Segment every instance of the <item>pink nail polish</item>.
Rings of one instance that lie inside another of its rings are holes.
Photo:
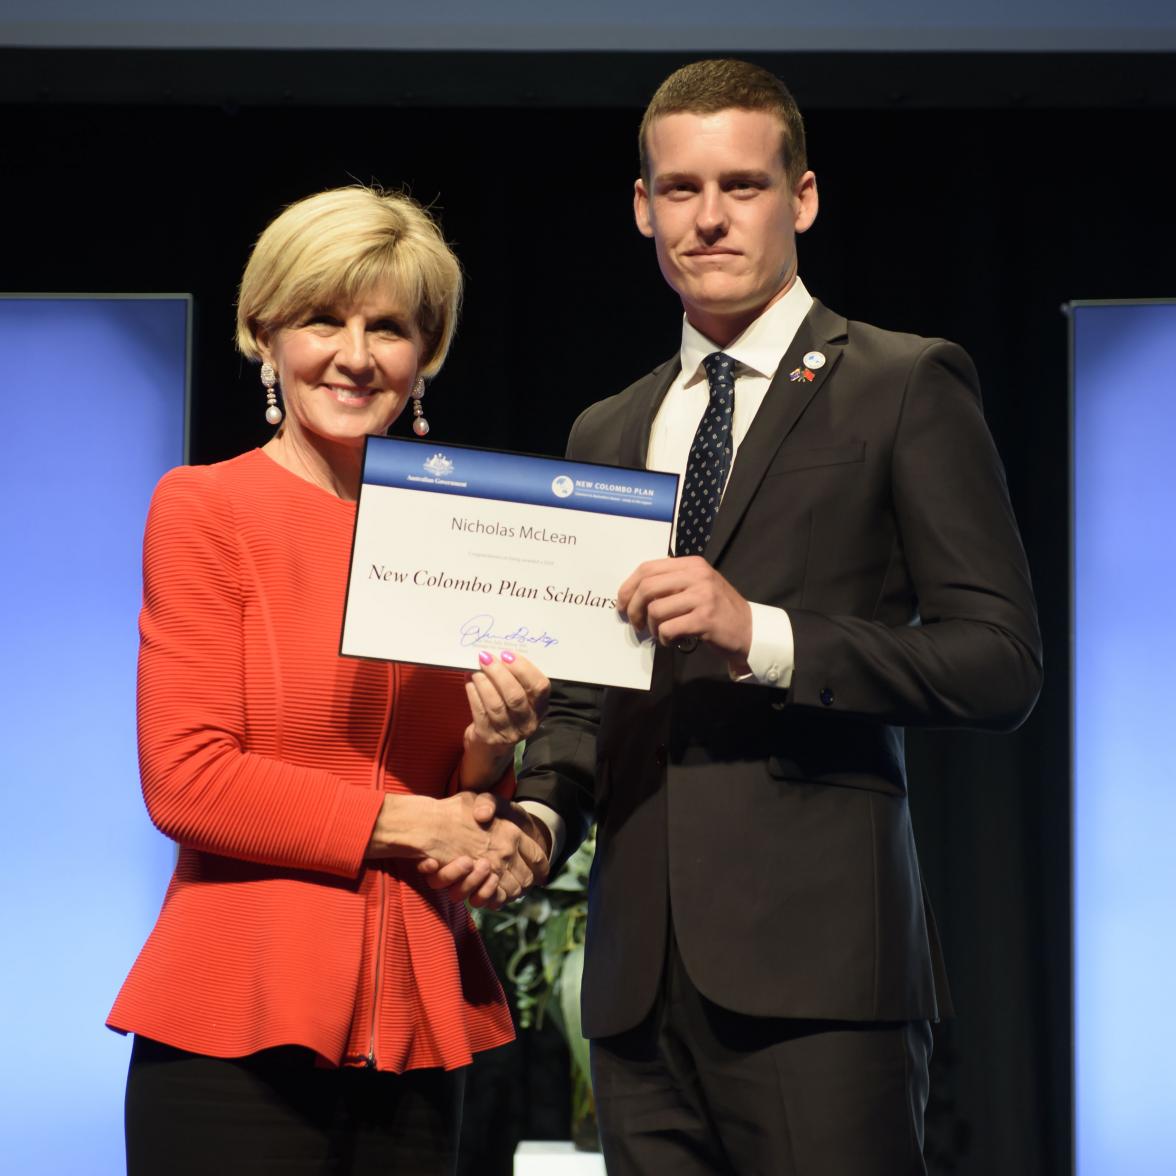
[[[515,654],[509,650],[505,650],[500,655],[501,660],[505,663],[510,664],[516,660]]]
[[[484,650],[479,652],[478,657],[479,663],[484,666],[489,666],[493,661],[493,655]]]

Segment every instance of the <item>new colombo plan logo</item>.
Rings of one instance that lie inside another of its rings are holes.
[[[559,475],[553,479],[551,486],[552,491],[558,498],[566,498],[572,494],[574,490],[574,485],[572,479],[566,475]]]
[[[455,465],[439,451],[423,463],[423,468],[429,473],[437,477],[445,476],[452,473]]]

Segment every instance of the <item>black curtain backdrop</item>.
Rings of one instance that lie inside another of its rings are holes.
[[[840,312],[887,327],[959,340],[976,359],[1035,577],[1048,658],[1045,692],[1031,719],[1013,736],[923,731],[910,736],[911,798],[924,868],[945,945],[958,1016],[939,1031],[927,1141],[932,1172],[987,1176],[1064,1176],[1071,1171],[1069,697],[1067,299],[1176,296],[1171,180],[1172,102],[1138,81],[1175,73],[1171,57],[1085,70],[1042,57],[1036,74],[1021,61],[924,57],[918,102],[906,101],[892,59],[841,58],[796,66],[807,82],[810,152],[823,200],[817,225],[801,242],[801,271],[810,290]],[[81,54],[64,82],[60,56],[4,51],[1,289],[18,292],[191,292],[197,298],[191,460],[213,462],[265,440],[264,399],[255,371],[232,351],[234,289],[251,242],[279,206],[314,190],[360,180],[405,187],[436,208],[468,271],[467,305],[451,360],[428,394],[432,439],[558,454],[575,414],[674,352],[681,314],[630,214],[641,101],[675,61],[605,57],[567,76],[580,105],[559,101],[558,77],[518,97],[515,74],[491,57],[477,59],[483,75],[507,79],[471,99],[469,71],[419,68],[427,94],[398,93],[364,105],[351,92],[364,72],[388,89],[393,61],[353,54],[336,90],[315,74],[322,101],[305,101],[313,54],[270,59],[250,101],[227,98],[217,87],[218,76],[253,77],[238,55],[205,55],[201,86],[168,94],[152,55]],[[549,1038],[530,1037],[474,1067],[467,1135],[481,1172],[507,1171],[514,1139],[564,1133],[568,1087]],[[85,358],[66,337],[43,361],[43,385],[24,392],[45,399],[47,460],[56,428],[80,428],[103,407],[89,398]],[[1036,96],[1003,85],[1008,70],[1067,80]],[[153,82],[136,92],[134,69]]]

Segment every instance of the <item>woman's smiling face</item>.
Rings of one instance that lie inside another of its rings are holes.
[[[286,418],[283,428],[292,434],[289,439],[361,446],[365,435],[384,434],[405,408],[422,362],[423,338],[414,317],[388,287],[377,287],[350,303],[318,308],[260,341],[262,358],[274,366],[280,383]]]

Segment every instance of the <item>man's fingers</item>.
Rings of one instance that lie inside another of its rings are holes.
[[[481,888],[470,894],[463,896],[463,901],[468,901],[470,905],[476,908],[481,908],[486,906],[488,901],[488,896],[492,897],[497,890],[497,878],[489,880],[488,889],[486,884]]]
[[[657,637],[657,630],[676,600],[678,590],[676,578],[666,575],[662,575],[641,582],[633,595],[633,600],[629,607],[629,624],[639,631],[643,629],[652,636]]]
[[[700,638],[728,657],[739,655],[745,659],[751,638],[751,611],[745,599],[724,577],[698,555],[644,563],[625,585],[628,596],[627,620],[639,632],[646,631],[662,645],[670,645],[684,637]]]
[[[693,612],[697,604],[696,595],[690,588],[686,587],[671,593],[651,599],[645,611],[650,624],[660,626],[673,619]]]
[[[524,857],[520,855],[521,845],[526,839],[510,823],[503,823],[516,837],[504,844],[500,842],[498,847],[499,863],[499,883],[511,899],[519,895],[533,883],[533,873]]]
[[[690,591],[684,591],[670,596],[654,600],[649,606],[647,617],[647,629],[661,645],[669,645],[680,637],[688,635],[704,637],[708,627],[698,603]]]
[[[485,905],[491,902],[495,902],[499,905],[517,898],[522,893],[522,889],[517,879],[507,871],[497,878],[496,886],[491,891],[488,883],[477,892],[475,896],[471,896],[471,901],[476,905]],[[491,892],[487,898],[487,891]]]
[[[497,911],[502,908],[508,900],[506,893],[500,886],[493,894],[486,898],[483,898],[480,893],[476,900],[471,897],[471,904],[484,909]]]
[[[622,584],[618,590],[617,605],[619,611],[628,616],[632,605],[632,599],[640,584],[649,577],[659,575],[675,562],[671,556],[656,560],[645,561],[638,565],[630,575]]]
[[[493,793],[477,793],[473,802],[472,813],[473,819],[479,824],[484,826],[492,822],[498,812],[498,803]]]
[[[443,866],[433,860],[434,869],[428,870],[422,868],[426,862],[418,863],[418,869],[426,875],[429,886],[434,889],[447,889],[456,884],[460,884],[472,871],[476,864],[473,859],[467,856],[461,856]]]
[[[624,608],[618,595],[618,607],[636,630],[647,629],[653,632],[658,619],[651,614],[651,602],[672,596],[686,589],[710,568],[700,557],[685,557],[678,559],[667,559],[643,563],[623,587],[626,591]]]
[[[512,898],[520,896],[534,884],[534,874],[522,858],[515,858],[509,868],[500,878],[500,884],[505,888],[512,886],[516,888],[511,895]]]
[[[545,866],[547,862],[547,855],[542,844],[525,833],[520,839],[519,852],[524,861],[534,870]]]
[[[455,896],[460,900],[464,900],[488,885],[496,888],[498,884],[498,876],[493,870],[489,862],[480,859],[466,877],[460,880],[451,891],[451,896]]]
[[[460,882],[466,894],[471,893],[485,883],[487,879],[495,877],[495,873],[490,863],[485,859],[479,858],[468,873]]]

